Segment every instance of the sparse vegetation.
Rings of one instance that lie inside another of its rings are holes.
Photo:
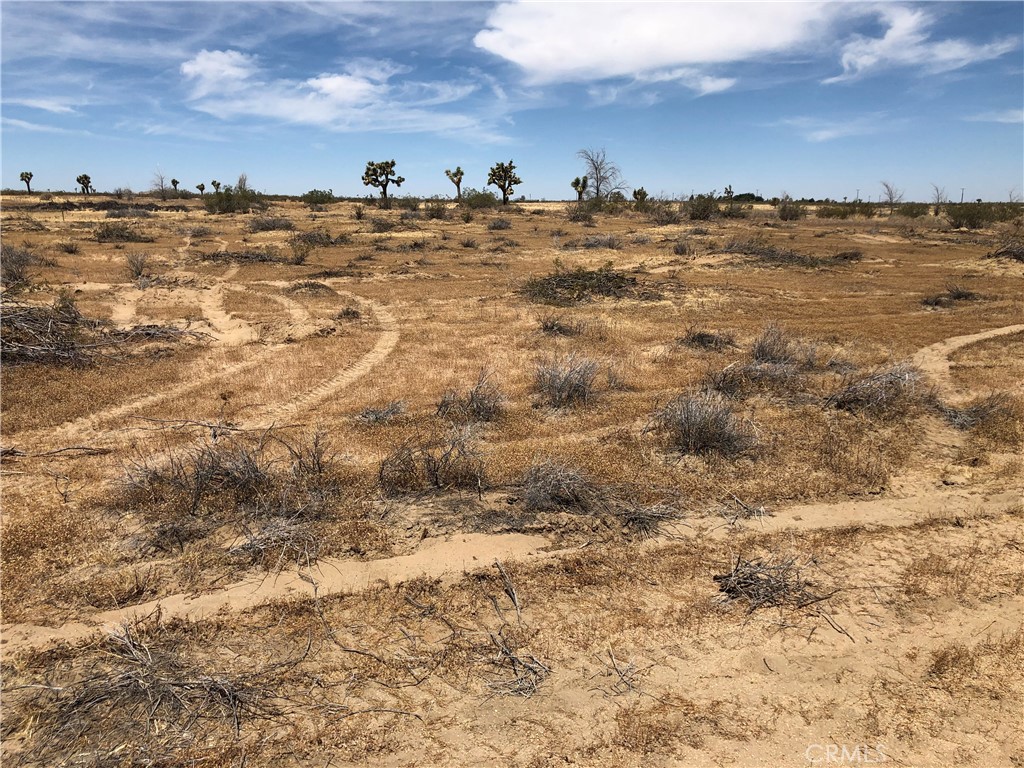
[[[561,359],[555,359],[537,366],[534,379],[534,388],[544,405],[556,409],[588,404],[594,399],[596,380],[599,367],[595,361],[574,355]]]
[[[737,418],[727,404],[711,393],[694,393],[679,396],[656,411],[647,430],[663,438],[671,448],[685,454],[734,456],[749,452],[757,442],[748,428]]]

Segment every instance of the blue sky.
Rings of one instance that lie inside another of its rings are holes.
[[[906,191],[907,199],[930,199],[934,182],[952,197],[999,199],[1024,192],[1024,3],[720,2],[716,3],[234,2],[35,2],[2,2],[2,186],[18,188],[20,170],[34,172],[33,189],[72,189],[78,173],[89,173],[97,189],[148,189],[157,170],[189,187],[215,178],[230,184],[243,171],[257,190],[293,194],[320,187],[351,195],[373,191],[359,183],[366,160],[395,159],[407,182],[399,192],[422,195],[454,193],[443,169],[462,166],[466,186],[483,187],[490,164],[514,158],[524,182],[515,192],[533,198],[569,198],[571,179],[583,171],[575,152],[584,147],[605,148],[630,185],[671,196],[715,189],[817,197],[878,196],[883,178]]]

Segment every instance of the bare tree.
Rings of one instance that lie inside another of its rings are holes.
[[[162,200],[166,200],[168,196],[168,186],[166,176],[158,168],[153,174],[152,179],[152,192],[156,193],[160,198]]]
[[[881,183],[883,190],[882,200],[888,205],[890,214],[894,212],[897,205],[902,202],[904,193],[893,184],[887,181],[882,181]]]
[[[599,149],[589,148],[577,151],[577,157],[583,160],[586,170],[586,175],[590,183],[587,194],[588,198],[600,202],[616,191],[623,192],[626,187],[620,169],[617,164],[608,159],[604,148]]]
[[[931,184],[932,190],[932,203],[937,206],[947,203],[948,201],[946,194],[945,188],[941,187],[934,183]]]

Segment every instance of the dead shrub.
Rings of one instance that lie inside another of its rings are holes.
[[[652,298],[650,292],[641,290],[636,279],[612,268],[611,262],[595,270],[579,266],[571,270],[563,267],[561,263],[556,261],[556,271],[544,277],[537,277],[527,280],[519,292],[530,300],[535,302],[566,306],[586,301],[595,296],[621,299],[629,297],[644,298]]]
[[[251,525],[244,525],[242,529],[243,541],[231,547],[228,554],[233,557],[239,557],[247,561],[249,565],[255,566],[278,572],[289,562],[297,568],[308,568],[316,563],[320,552],[320,540],[308,522],[291,518],[262,521]]]
[[[1015,446],[1024,444],[1024,402],[1006,393],[994,393],[961,408],[956,408],[942,405],[938,406],[940,412],[950,424],[958,429],[973,431],[977,436],[996,444]]]
[[[468,427],[451,430],[443,439],[427,442],[408,440],[401,444],[382,461],[378,471],[378,485],[385,496],[396,496],[428,490],[446,491],[456,489],[471,489],[481,494],[486,485],[485,466]]]
[[[595,382],[599,367],[595,361],[572,354],[561,360],[555,359],[548,363],[538,364],[534,379],[534,388],[540,397],[543,404],[556,409],[585,405],[593,399],[595,392]]]
[[[678,343],[683,344],[692,348],[720,352],[735,346],[735,338],[731,333],[707,330],[693,325],[684,335],[678,339]]]
[[[748,603],[747,614],[766,607],[783,606],[801,609],[825,600],[839,590],[825,594],[814,591],[815,583],[806,575],[813,563],[800,564],[795,557],[748,560],[738,556],[732,570],[726,573],[713,576],[713,580],[718,583],[720,591],[733,600],[742,600]]]
[[[549,335],[571,337],[582,335],[585,330],[585,323],[580,320],[567,320],[561,316],[553,315],[548,315],[540,318],[539,322],[541,331]]]
[[[95,235],[97,241],[101,243],[116,242],[153,242],[154,238],[146,234],[134,225],[134,223],[120,220],[102,222],[97,229]]]
[[[18,247],[5,243],[0,248],[0,284],[5,290],[18,289],[29,284],[32,276],[31,267],[39,263],[36,257],[29,249]]]
[[[630,534],[642,539],[652,538],[661,534],[666,527],[678,521],[682,516],[677,508],[667,504],[656,504],[652,505],[627,505],[615,510],[616,515]]]
[[[692,394],[684,394],[671,401],[654,413],[646,430],[660,436],[674,449],[686,454],[736,456],[752,451],[757,442],[747,426],[743,424],[720,398],[710,392]]]
[[[241,674],[233,674],[207,669],[186,657],[179,646],[184,638],[182,629],[145,625],[142,619],[120,625],[91,647],[47,666],[46,677],[9,698],[6,714],[30,732],[25,756],[37,764],[55,765],[65,763],[69,755],[88,765],[149,765],[177,763],[167,758],[229,734],[237,739],[244,726],[278,718],[283,699],[272,681],[280,681],[285,670],[294,668],[305,656]]]
[[[769,324],[753,342],[750,353],[753,360],[760,363],[790,363],[795,356],[796,351],[794,343],[780,327],[774,324]]]
[[[838,391],[826,398],[824,406],[854,412],[864,412],[883,413],[905,405],[923,396],[920,391],[921,375],[917,369],[907,363],[901,363],[890,367],[878,370],[863,376],[848,379]]]
[[[756,391],[792,392],[800,387],[800,376],[796,366],[789,363],[755,362],[737,362],[717,371],[709,370],[705,375],[703,384],[706,390],[713,391],[732,398],[739,398]]]
[[[600,488],[577,469],[550,460],[531,466],[522,479],[522,497],[525,508],[531,511],[552,511],[560,509],[568,509],[580,512],[592,512],[603,506],[604,498]]]
[[[405,405],[404,401],[393,401],[379,407],[367,407],[355,418],[366,425],[381,425],[389,423],[393,421],[405,412]]]
[[[142,252],[132,252],[125,255],[126,270],[129,277],[132,281],[138,283],[141,288],[149,275],[150,255]]]
[[[254,233],[269,231],[291,231],[295,229],[295,224],[290,220],[284,217],[266,216],[255,216],[249,223],[247,228],[249,232]]]
[[[986,254],[987,258],[1007,259],[1020,262],[1024,262],[1024,237],[1016,236],[1007,236],[992,251]]]
[[[479,375],[477,381],[466,393],[462,394],[455,390],[446,391],[437,407],[436,413],[440,417],[449,421],[460,423],[492,422],[498,419],[504,411],[504,397],[500,389],[490,381],[490,373],[483,369]]]

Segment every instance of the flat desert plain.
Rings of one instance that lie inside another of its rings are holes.
[[[740,218],[658,224],[631,208],[568,218],[565,203],[528,203],[471,212],[333,203],[316,210],[285,200],[260,213],[211,215],[195,200],[7,195],[3,202],[4,271],[2,468],[3,756],[9,766],[595,766],[1022,765],[1024,541],[1024,277],[1020,221],[958,231],[936,216],[781,220],[765,205]]]

